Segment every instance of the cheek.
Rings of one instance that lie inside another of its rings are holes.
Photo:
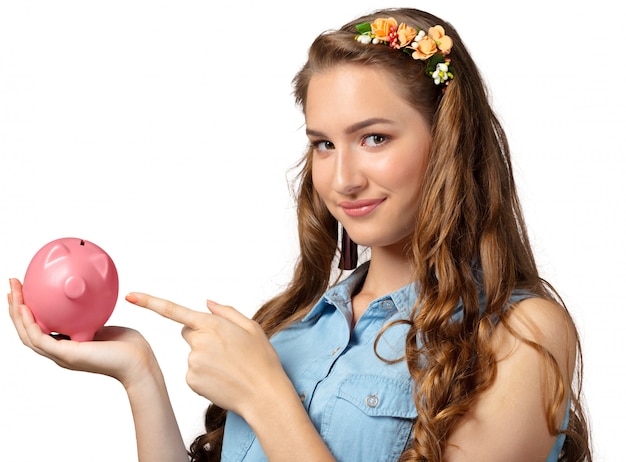
[[[328,173],[324,167],[324,164],[319,162],[320,161],[313,160],[311,166],[312,164],[312,170],[311,170],[313,189],[319,194],[323,197],[324,193],[327,192],[329,178]]]
[[[419,198],[428,162],[428,156],[424,155],[417,158],[413,157],[412,162],[405,164],[404,168],[398,168],[394,169],[395,176],[392,180],[394,184],[398,185],[399,189],[403,190],[407,196],[411,198],[411,200]]]
[[[399,153],[399,155],[386,157],[382,159],[372,167],[372,175],[378,175],[380,179],[388,183],[390,186],[394,184],[403,189],[407,187],[414,187],[415,184],[421,184],[423,178],[428,164],[428,150],[424,153],[416,153],[414,150],[409,152]]]

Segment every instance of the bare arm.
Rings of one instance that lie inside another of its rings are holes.
[[[27,346],[39,354],[50,359],[64,368],[101,374],[113,377],[120,381],[127,391],[134,419],[137,439],[138,458],[139,462],[188,462],[188,456],[170,402],[161,371],[150,347],[143,337],[135,330],[118,327],[105,327],[98,332],[93,342],[78,342],[67,340],[57,340],[43,333],[35,321],[32,314],[23,301],[20,282],[16,280],[11,280],[11,292],[8,297],[9,303],[9,312],[21,341]]]
[[[330,462],[335,460],[312,423],[301,401],[286,374],[283,380],[277,380],[265,387],[258,386],[258,395],[254,397],[254,403],[250,402],[247,408],[242,410],[242,415],[254,431],[269,461],[274,462],[293,462],[295,453],[299,462]]]
[[[139,462],[173,462],[177,461],[188,462],[189,458],[171,404],[164,380],[160,369],[153,356],[147,360],[149,364],[145,375],[125,385],[130,404],[134,422],[136,435],[138,458]]]
[[[451,433],[444,457],[445,462],[466,462],[480,460],[485,462],[506,460],[510,462],[546,461],[556,437],[550,434],[546,417],[546,408],[549,402],[552,384],[551,373],[544,356],[535,349],[516,338],[500,323],[494,333],[492,344],[498,360],[496,382],[481,395],[471,411],[456,426]],[[546,348],[556,358],[566,389],[566,396],[560,404],[556,426],[560,427],[567,403],[567,387],[571,383],[576,357],[576,334],[571,320],[560,306],[552,302],[532,297],[518,304],[508,319],[510,325],[516,332]]]

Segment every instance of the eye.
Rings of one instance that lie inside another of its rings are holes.
[[[314,149],[321,152],[325,152],[334,149],[334,144],[331,142],[327,140],[322,140],[318,141],[311,141],[310,146]]]
[[[374,147],[379,146],[383,144],[387,141],[388,141],[388,137],[385,135],[375,134],[371,134],[373,135],[368,135],[363,138],[362,144],[365,146]]]

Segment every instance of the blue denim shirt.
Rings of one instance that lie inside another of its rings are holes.
[[[413,421],[417,415],[412,392],[413,384],[405,361],[391,363],[380,358],[391,360],[403,358],[408,325],[399,323],[383,329],[394,321],[408,320],[417,300],[416,285],[412,284],[372,301],[352,330],[352,294],[367,272],[367,264],[360,267],[344,281],[329,289],[303,320],[288,327],[272,337],[271,342],[279,355],[284,369],[298,393],[312,421],[338,462],[388,462],[397,460],[410,440]],[[253,431],[242,418],[230,411],[227,416],[222,453],[222,462],[258,462],[267,460]],[[515,296],[515,301],[527,298],[529,294]],[[558,456],[562,441],[553,451]],[[454,316],[461,316],[460,306]],[[548,462],[557,461],[551,457]],[[378,336],[376,350],[374,344]]]

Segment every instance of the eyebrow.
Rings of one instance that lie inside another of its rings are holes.
[[[345,134],[351,134],[357,131],[375,124],[390,124],[393,122],[389,119],[381,118],[376,117],[363,120],[349,126],[345,130]],[[325,135],[321,132],[307,128],[306,133],[307,135],[316,136],[323,136]]]

